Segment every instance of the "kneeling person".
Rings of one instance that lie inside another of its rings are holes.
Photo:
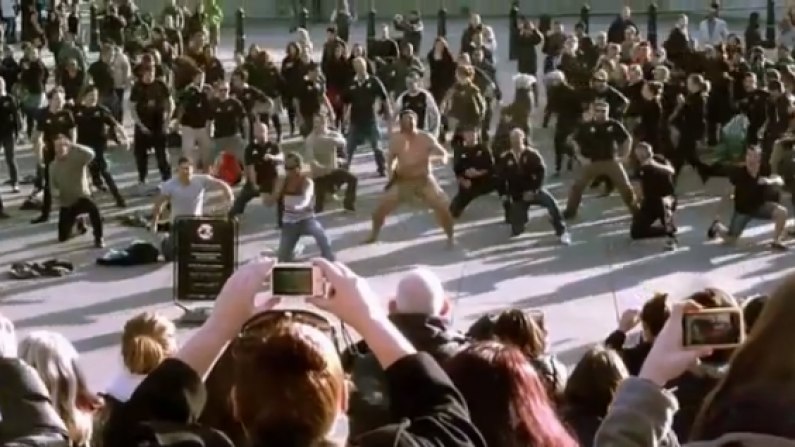
[[[55,156],[50,166],[49,172],[51,189],[54,195],[60,201],[60,208],[58,226],[58,242],[65,242],[71,238],[73,229],[79,216],[83,214],[88,214],[93,230],[95,246],[99,248],[104,246],[102,221],[100,213],[96,205],[90,197],[91,193],[88,183],[87,170],[90,163],[94,157],[94,151],[88,147],[72,143],[68,136],[62,134],[55,137],[53,144]]]
[[[662,155],[654,154],[650,144],[642,142],[636,146],[635,151],[640,166],[638,174],[642,198],[638,209],[633,216],[630,231],[631,239],[644,239],[664,237],[668,238],[666,249],[675,249],[677,244],[676,235],[676,228],[673,221],[673,216],[676,206],[676,200],[674,188],[674,168]],[[658,220],[662,223],[658,226],[654,225]]]
[[[454,153],[453,170],[458,183],[458,190],[450,205],[450,212],[454,218],[459,218],[467,206],[476,198],[494,192],[496,183],[495,176],[495,164],[491,152],[488,147],[478,141],[478,132],[474,129],[466,129],[463,133],[463,143]]]
[[[571,241],[559,207],[554,198],[544,186],[546,174],[546,167],[542,156],[538,151],[525,145],[525,133],[519,129],[511,130],[511,149],[503,154],[497,164],[497,177],[499,181],[497,188],[502,199],[504,206],[509,207],[508,219],[510,224],[512,237],[521,235],[528,220],[528,208],[533,205],[539,205],[547,210],[550,216],[557,235],[562,243],[568,245]]]
[[[747,149],[744,166],[714,166],[709,168],[714,171],[726,171],[714,173],[712,175],[726,174],[734,187],[734,211],[728,228],[716,220],[712,223],[707,233],[708,238],[712,239],[719,236],[728,244],[734,244],[739,238],[751,220],[757,219],[764,220],[772,220],[774,224],[774,231],[773,240],[769,246],[774,250],[786,250],[787,248],[782,242],[786,234],[786,226],[788,215],[787,209],[778,203],[779,190],[784,184],[783,180],[777,175],[767,176],[762,167],[762,150],[757,146],[752,146]]]

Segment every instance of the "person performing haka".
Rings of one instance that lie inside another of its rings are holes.
[[[449,155],[432,134],[417,129],[417,114],[410,110],[405,110],[400,112],[400,132],[391,136],[386,165],[389,178],[385,193],[373,214],[371,234],[364,243],[375,243],[387,217],[402,203],[415,199],[419,199],[433,210],[446,235],[449,247],[454,246],[454,220],[449,209],[449,201],[433,175],[431,168],[431,159],[441,157],[443,165],[447,163]]]

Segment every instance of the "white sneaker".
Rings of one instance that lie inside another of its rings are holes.
[[[564,232],[559,238],[561,244],[566,245],[570,245],[571,243],[571,237],[569,233],[568,232]]]

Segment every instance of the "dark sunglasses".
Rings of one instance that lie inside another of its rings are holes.
[[[240,333],[234,343],[235,350],[245,350],[255,344],[259,344],[280,326],[292,323],[305,324],[319,330],[332,339],[339,353],[343,352],[352,342],[352,338],[344,326],[340,325],[339,330],[329,318],[319,313],[306,309],[276,309],[259,313],[248,320],[242,327]]]

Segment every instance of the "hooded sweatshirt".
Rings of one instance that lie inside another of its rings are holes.
[[[664,436],[670,429],[674,415],[678,409],[678,403],[672,394],[649,381],[633,377],[625,380],[619,388],[608,413],[596,435],[593,447],[644,447],[659,445]],[[795,447],[795,441],[770,435],[738,432],[739,433],[728,433],[715,440],[692,442],[680,444],[684,447],[719,447],[735,443],[744,447]]]

